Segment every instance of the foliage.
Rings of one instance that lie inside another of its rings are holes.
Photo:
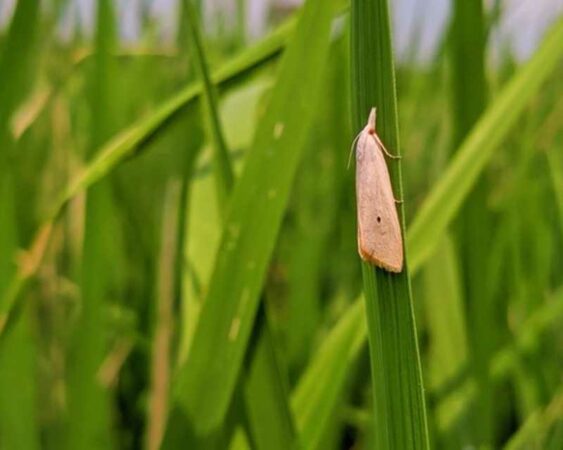
[[[57,31],[72,0],[19,0],[7,26],[0,31],[0,412],[0,449],[131,448],[335,449],[340,448],[561,448],[563,441],[562,374],[563,269],[563,158],[561,82],[563,51],[563,20],[557,17],[530,59],[518,62],[508,53],[487,64],[500,9],[489,18],[479,2],[453,1],[452,23],[437,54],[426,63],[393,57],[387,0],[330,1],[308,0],[259,41],[250,44],[245,36],[244,1],[238,1],[234,27],[210,27],[200,20],[202,2],[181,1],[179,34],[171,47],[159,39],[144,3],[142,37],[131,49],[120,42],[114,1],[98,0],[92,38],[78,29],[66,40]],[[403,159],[387,160],[401,212],[406,246],[406,270],[395,276],[360,261],[356,249],[354,171],[346,169],[349,147],[372,106],[378,106],[378,132],[388,149]]]

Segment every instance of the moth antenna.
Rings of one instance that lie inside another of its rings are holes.
[[[355,145],[361,135],[362,131],[360,131],[356,136],[353,141],[351,145],[347,166],[347,171],[349,168],[351,163],[352,155]]]

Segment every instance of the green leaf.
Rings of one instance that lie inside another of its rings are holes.
[[[563,234],[563,158],[560,152],[555,151],[555,148],[547,152],[547,156],[554,193],[556,198],[556,202],[559,218],[559,228]]]
[[[68,357],[68,431],[66,444],[68,449],[80,448],[85,450],[94,449],[101,445],[105,448],[113,448],[111,405],[109,391],[99,382],[99,371],[105,358],[108,343],[104,317],[108,297],[113,288],[113,277],[119,270],[115,251],[119,248],[115,219],[117,212],[113,201],[110,180],[106,179],[88,193],[86,200],[83,247],[79,280],[81,305],[79,317],[73,325],[71,346]],[[111,0],[101,0],[97,6],[96,53],[91,74],[91,95],[89,105],[92,116],[90,135],[90,150],[94,149],[111,134],[114,123],[110,114],[113,99],[112,80],[117,72],[112,63],[111,53],[115,45],[115,17]]]
[[[451,237],[444,236],[432,260],[433,264],[428,264],[424,271],[425,292],[424,299],[424,306],[429,344],[427,376],[429,390],[436,391],[446,385],[468,367],[470,349],[468,340],[459,263]],[[454,393],[435,405],[434,418],[439,434],[435,439],[443,448],[460,448],[471,444],[470,434],[471,428],[466,420],[452,421],[452,419],[461,416],[460,411],[466,410],[470,384],[464,384],[465,389],[457,389]]]
[[[364,345],[367,334],[364,303],[362,297],[348,308],[346,312],[323,341],[322,346],[318,349],[292,394],[292,405],[299,431],[301,444],[303,449],[312,450],[320,448],[321,441],[326,432],[336,405],[341,395],[350,370]]]
[[[392,274],[363,261],[362,269],[367,320],[375,414],[375,435],[378,448],[420,449],[429,447],[424,395],[409,275],[408,261],[406,257],[402,273]],[[377,107],[378,117],[378,133],[388,150],[393,154],[399,155],[398,132],[394,69],[388,8],[386,0],[360,0],[352,3],[351,18],[352,109],[353,125],[356,130],[362,130],[371,107]],[[402,199],[402,185],[400,167],[396,160],[390,160],[389,165],[395,196]],[[404,230],[403,207],[400,211],[403,234]]]
[[[252,352],[251,358],[242,374],[246,416],[253,444],[252,448],[268,450],[288,450],[301,448],[297,442],[292,416],[288,404],[289,391],[280,366],[274,338],[266,312],[259,312],[257,317],[258,329],[255,347]]]
[[[471,369],[483,395],[479,396],[475,411],[472,416],[475,439],[473,443],[490,443],[492,435],[492,416],[494,408],[490,383],[487,370],[490,357],[495,348],[493,303],[488,296],[486,283],[477,283],[473,281],[483,275],[483,262],[487,257],[493,233],[492,217],[486,208],[489,191],[486,177],[482,176],[473,186],[460,212],[455,231],[459,237],[456,241],[456,247],[460,257],[462,288],[466,295],[469,336],[471,343]],[[474,125],[484,110],[487,93],[487,85],[485,75],[485,20],[482,1],[455,0],[450,36],[452,79],[451,112],[453,123],[452,149],[457,147]]]
[[[31,89],[31,84],[35,76],[36,63],[34,59],[39,27],[40,3],[34,0],[22,0],[17,3],[7,34],[0,43],[0,235],[0,335],[6,323],[7,315],[12,305],[10,301],[10,280],[14,278],[16,273],[16,252],[21,234],[17,211],[19,182],[14,169],[14,148],[10,133],[10,125],[16,109]],[[0,341],[0,448],[28,450],[40,448],[40,435],[36,418],[37,386],[36,374],[37,362],[35,336],[32,331],[31,310],[27,309],[13,321],[14,325],[4,340]]]
[[[40,10],[38,2],[33,0],[20,0],[17,4],[6,38],[3,40],[0,55],[0,72],[2,76],[2,83],[0,83],[0,122],[0,141],[3,145],[0,151],[0,170],[4,167],[7,150],[4,140],[8,137],[8,132],[12,114],[17,106],[29,92],[31,82],[35,75],[33,69],[36,63],[34,59],[34,52],[37,41],[37,33],[39,29],[39,14]]]
[[[37,355],[33,332],[31,332],[29,311],[25,311],[16,324],[0,344],[0,449],[31,450],[41,448],[40,443],[38,425],[36,418],[36,403],[38,399],[38,388],[36,376],[37,367]]]
[[[453,0],[454,7],[450,38],[452,67],[452,101],[451,106],[454,123],[454,141],[456,145],[463,139],[479,117],[484,109],[486,94],[486,85],[484,65],[485,45],[485,37],[483,7],[482,1]],[[471,64],[466,63],[471,60]]]
[[[192,46],[195,54],[195,59],[198,65],[203,84],[203,98],[209,125],[215,153],[214,162],[216,186],[217,195],[221,206],[220,211],[224,214],[227,198],[232,188],[234,180],[233,171],[229,160],[228,151],[219,118],[217,96],[215,85],[212,83],[204,48],[203,40],[201,34],[199,21],[191,0],[184,0],[184,4],[187,18],[189,23],[189,28]]]
[[[266,314],[259,314],[257,322],[257,340],[254,350],[250,356],[248,370],[244,372],[240,382],[245,387],[239,389],[242,393],[248,425],[255,448],[271,449],[275,448],[288,449],[296,447],[294,427],[285,393],[286,389],[275,352],[273,340]],[[218,114],[218,101],[214,86],[209,77],[206,58],[195,10],[189,0],[185,4],[194,48],[204,85],[205,114],[210,127],[214,148],[215,188],[220,214],[225,215],[227,199],[231,194],[233,182],[233,173],[227,147]],[[196,321],[188,319],[189,323],[197,325],[199,308],[197,308]]]
[[[178,374],[177,398],[187,420],[190,431],[197,436],[205,436],[219,428],[225,416],[233,391],[252,327],[265,274],[275,242],[304,141],[306,131],[315,109],[318,90],[318,81],[329,46],[328,32],[333,8],[325,2],[310,0],[306,4],[297,29],[283,57],[277,83],[273,91],[267,114],[261,119],[257,134],[242,174],[235,188],[215,268],[186,363]]]
[[[37,32],[39,25],[39,7],[38,2],[31,0],[21,0],[17,5],[7,34],[0,48],[0,73],[2,77],[0,84],[0,335],[7,320],[7,315],[12,305],[10,299],[10,280],[14,278],[16,273],[15,261],[18,244],[18,225],[16,221],[16,180],[13,174],[13,147],[9,130],[14,111],[30,89],[30,85],[34,75],[34,63],[33,59]]]
[[[181,181],[173,178],[167,183],[163,205],[160,251],[157,267],[157,286],[155,294],[155,313],[151,360],[151,381],[147,413],[147,422],[145,440],[147,449],[156,449],[160,448],[166,425],[166,420],[170,397],[171,375],[172,364],[173,312],[174,303],[177,296],[177,278],[179,271],[175,268],[181,259],[178,254],[179,250],[181,198]]]

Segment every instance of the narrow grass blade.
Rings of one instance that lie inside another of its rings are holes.
[[[81,308],[72,333],[72,343],[68,357],[68,407],[67,448],[90,450],[102,446],[109,449],[113,447],[111,403],[109,393],[99,380],[98,375],[106,354],[107,338],[104,317],[106,301],[111,290],[113,275],[120,270],[112,250],[118,248],[115,223],[116,211],[113,204],[111,186],[107,179],[89,192],[86,199],[83,248],[79,279]],[[96,19],[96,55],[90,75],[89,106],[92,116],[90,132],[90,144],[87,150],[91,152],[112,133],[113,123],[111,112],[113,97],[111,81],[116,72],[112,64],[111,52],[115,45],[115,18],[111,0],[102,0],[97,4]],[[108,241],[108,236],[112,236],[111,247]]]
[[[16,266],[13,261],[17,246],[17,227],[15,219],[15,213],[13,179],[11,176],[4,176],[0,181],[0,217],[4,218],[0,222],[0,294],[1,298],[0,305],[0,335],[6,325],[12,305],[10,298],[9,283],[16,273]]]
[[[451,106],[453,114],[454,128],[454,145],[458,145],[465,137],[483,111],[487,92],[484,66],[485,44],[485,28],[482,1],[453,0],[453,17],[450,32],[450,37],[452,68],[452,101]]]
[[[29,85],[35,75],[33,68],[35,64],[34,57],[34,52],[37,41],[37,34],[39,27],[39,18],[40,6],[38,2],[33,0],[22,0],[17,3],[7,35],[2,44],[0,56],[0,74],[2,74],[2,83],[0,83],[0,132],[0,141],[4,144],[0,150],[0,171],[4,165],[8,149],[4,141],[8,136],[11,116],[18,105],[27,95],[29,91]]]
[[[256,449],[269,449],[273,448],[288,449],[296,447],[293,423],[285,393],[285,388],[276,356],[266,314],[259,314],[256,326],[257,330],[257,340],[254,350],[249,358],[249,367],[240,380],[238,388],[244,401],[247,422]],[[203,94],[205,106],[205,113],[209,125],[215,152],[214,156],[215,176],[215,190],[220,213],[225,216],[228,198],[231,194],[233,182],[233,172],[223,131],[218,114],[219,108],[215,88],[210,79],[198,21],[191,1],[187,0],[185,4],[189,27],[204,86]],[[234,404],[234,409],[241,406]],[[191,324],[198,324],[192,320]]]
[[[411,260],[412,269],[416,270],[430,254],[455,215],[473,186],[477,178],[491,157],[493,152],[507,135],[529,101],[538,91],[541,85],[553,71],[563,54],[563,20],[558,20],[548,34],[534,55],[514,76],[488,108],[459,148],[444,174],[429,194],[415,218],[410,228],[407,243]]]
[[[170,180],[167,186],[163,208],[163,219],[161,237],[161,245],[157,277],[158,283],[156,295],[156,315],[152,348],[151,379],[151,387],[149,393],[149,402],[145,443],[147,450],[159,450],[164,433],[168,411],[171,379],[170,375],[171,367],[171,354],[173,323],[173,311],[176,295],[176,276],[178,272],[175,267],[179,260],[178,255],[178,232],[180,208],[181,188],[179,180]]]
[[[475,438],[474,444],[490,443],[492,436],[492,418],[493,406],[491,388],[487,375],[488,362],[495,347],[493,304],[486,294],[487,284],[474,282],[485,275],[485,266],[482,262],[486,260],[493,230],[492,218],[485,207],[488,194],[487,178],[481,177],[474,184],[467,196],[456,223],[455,231],[458,235],[456,242],[460,258],[463,291],[466,292],[467,309],[471,346],[471,367],[482,394],[479,397],[473,417]],[[452,147],[456,149],[470,131],[484,110],[487,91],[485,75],[485,20],[482,1],[455,0],[450,38],[452,65],[452,82],[451,108],[454,128]]]
[[[468,366],[469,352],[468,340],[459,264],[452,240],[449,236],[444,236],[432,261],[424,270],[425,294],[424,308],[427,319],[427,330],[429,342],[427,377],[429,390],[435,391],[449,382]],[[452,417],[458,417],[467,404],[467,390],[458,389],[455,393],[436,405],[434,411],[436,428],[440,434],[434,439],[440,446],[446,448],[460,448],[471,444],[471,429],[467,421],[459,420],[452,426],[451,421]]]
[[[192,343],[193,337],[197,324],[204,296],[211,274],[219,242],[222,222],[219,213],[218,199],[214,191],[215,184],[212,177],[193,178],[190,183],[186,206],[188,215],[185,228],[186,238],[183,257],[186,262],[182,277],[182,292],[181,299],[182,326],[176,366],[184,365]],[[197,260],[197,265],[193,263]]]
[[[315,107],[317,81],[328,51],[328,31],[333,12],[332,6],[318,0],[309,0],[306,4],[294,36],[285,53],[267,113],[262,119],[244,170],[235,188],[214,272],[211,279],[210,289],[202,310],[187,362],[178,374],[177,398],[186,420],[184,424],[197,436],[204,436],[219,428],[223,420],[231,398],[257,308],[261,287],[283,214],[307,129]]]
[[[205,54],[204,46],[197,14],[191,0],[184,0],[184,5],[189,25],[190,36],[201,78],[203,82],[203,99],[206,110],[215,152],[214,163],[215,171],[216,189],[221,207],[220,211],[224,214],[227,197],[230,193],[234,180],[233,172],[229,159],[227,148],[221,127],[217,104],[217,95],[215,86],[212,82]]]
[[[548,161],[553,189],[555,196],[559,219],[559,227],[563,234],[563,157],[561,156],[561,152],[558,152],[554,149],[547,152],[547,159]]]
[[[18,226],[16,222],[16,181],[11,172],[10,159],[13,149],[9,127],[13,115],[18,105],[25,97],[30,89],[29,85],[33,79],[33,59],[36,42],[36,35],[39,24],[39,4],[32,0],[24,0],[18,2],[6,36],[2,43],[0,55],[0,72],[2,79],[0,86],[0,335],[7,320],[7,316],[12,305],[9,297],[11,289],[10,280],[14,278],[16,273],[16,250],[18,246]]]
[[[0,447],[4,449],[25,450],[32,450],[41,448],[38,424],[36,420],[36,403],[38,399],[38,388],[36,376],[37,368],[36,350],[33,336],[30,325],[31,324],[29,311],[25,311],[0,345]]]
[[[402,273],[394,275],[366,263],[362,263],[372,378],[375,413],[375,435],[378,448],[420,449],[429,447],[424,395],[409,276],[408,261],[406,257]],[[352,3],[351,15],[352,113],[354,129],[361,130],[371,107],[377,107],[378,117],[378,133],[388,150],[393,154],[399,154],[399,149],[394,70],[388,7],[386,0],[360,0]],[[402,198],[402,186],[400,166],[395,160],[389,162],[395,197]],[[401,206],[400,211],[402,227],[404,236],[404,214]]]
[[[294,427],[293,420],[288,404],[289,392],[282,373],[272,331],[265,311],[259,311],[257,318],[258,335],[256,337],[256,348],[253,349],[248,366],[242,373],[241,381],[243,386],[246,417],[253,443],[253,448],[267,450],[288,450],[301,448],[298,444]]]
[[[346,312],[324,340],[322,345],[315,354],[292,394],[292,405],[298,427],[301,445],[304,450],[313,450],[321,448],[321,440],[328,430],[328,426],[343,389],[349,373],[365,343],[367,332],[365,321],[365,311],[363,299],[359,298]]]
[[[209,133],[213,142],[214,156],[214,179],[215,185],[213,191],[216,197],[216,202],[208,202],[205,212],[210,211],[210,206],[216,206],[223,220],[234,181],[233,169],[229,157],[228,150],[220,120],[218,98],[215,85],[211,79],[196,9],[193,5],[191,0],[185,0],[182,4],[182,17],[185,17],[186,26],[189,37],[188,43],[192,48],[203,84],[202,93],[204,109],[204,118],[208,124]],[[201,300],[199,294],[195,300],[195,291],[189,292],[195,278],[201,276],[202,269],[206,264],[198,265],[196,274],[196,267],[190,265],[191,274],[186,278],[183,300],[182,304],[185,320],[183,329],[184,333],[180,349],[179,358],[183,362],[187,353],[199,316]],[[212,232],[214,220],[205,224],[206,232]],[[210,241],[206,240],[206,253],[211,254],[210,249],[215,247],[210,246]],[[201,210],[193,214],[199,216]]]

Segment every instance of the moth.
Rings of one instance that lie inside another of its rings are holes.
[[[384,154],[393,159],[400,158],[388,152],[376,132],[376,109],[372,108],[366,125],[356,138],[356,183],[358,251],[362,259],[376,266],[395,273],[401,272],[403,267],[403,246],[401,230],[396,207],[396,203]]]

